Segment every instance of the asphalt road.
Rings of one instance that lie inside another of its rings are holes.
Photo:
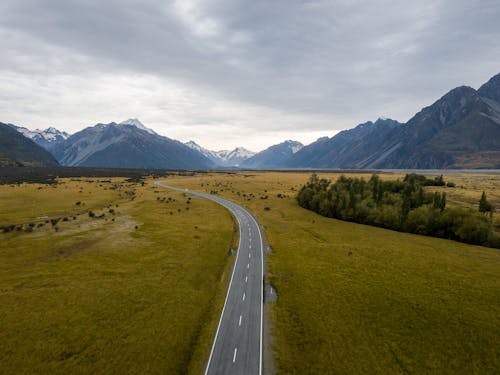
[[[263,242],[259,226],[251,214],[243,207],[221,197],[180,188],[167,185],[165,182],[155,182],[156,185],[211,200],[227,208],[234,216],[238,222],[240,233],[240,241],[224,306],[221,315],[206,368],[205,375],[242,374],[262,374],[262,334],[263,312]]]

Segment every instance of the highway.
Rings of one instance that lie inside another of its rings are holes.
[[[231,212],[238,222],[240,235],[239,244],[225,301],[205,371],[205,375],[219,375],[230,374],[234,375],[253,374],[262,374],[262,335],[263,313],[263,241],[259,225],[251,214],[241,206],[218,196],[189,190],[167,185],[166,181],[154,182],[158,186],[178,191],[195,196],[211,200],[223,206]]]

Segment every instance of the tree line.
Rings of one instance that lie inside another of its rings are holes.
[[[432,179],[416,174],[407,174],[403,180],[382,180],[375,174],[369,179],[347,177],[342,175],[333,183],[329,180],[320,178],[314,173],[296,196],[300,206],[318,213],[323,216],[401,231],[451,239],[472,244],[500,248],[500,236],[496,235],[492,228],[492,213],[494,208],[487,200],[486,193],[482,195],[478,211],[456,207],[446,208],[446,193],[430,192],[425,191],[425,186],[455,186],[451,183],[445,184],[442,176]]]

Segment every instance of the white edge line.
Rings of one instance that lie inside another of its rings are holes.
[[[232,283],[238,259],[240,252],[241,240],[242,236],[241,229],[242,227],[239,219],[232,209],[215,200],[209,199],[215,202],[229,210],[237,220],[239,225],[239,230],[240,234],[238,247],[236,259],[234,263],[230,281],[227,292],[222,312],[221,313],[218,325],[215,336],[210,353],[207,365],[204,374],[207,375],[215,346],[218,336],[222,320],[231,288]],[[166,188],[179,191],[186,192],[184,189],[160,184],[164,181],[155,182],[156,185]],[[262,300],[261,303],[261,331],[260,350],[262,353]],[[196,192],[187,191],[187,193],[197,196]],[[260,363],[259,374],[261,374],[262,363],[260,358]],[[259,234],[260,236],[260,230],[258,227]],[[262,286],[261,291],[262,293]]]

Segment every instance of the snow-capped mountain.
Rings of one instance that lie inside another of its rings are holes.
[[[296,141],[288,140],[270,147],[245,160],[242,164],[244,168],[265,169],[270,169],[278,167],[287,160],[294,154],[305,146],[301,143]]]
[[[242,147],[238,147],[232,150],[223,150],[216,152],[217,156],[223,161],[224,165],[231,166],[240,166],[242,162],[251,157],[255,155],[256,153]]]
[[[124,123],[118,124],[113,122],[108,124],[98,124],[84,129],[74,134],[65,141],[57,145],[52,151],[54,155],[61,165],[70,166],[80,166],[114,168],[144,168],[167,169],[210,169],[214,164],[203,155],[180,142],[157,134],[153,131],[149,131],[133,124]]]
[[[66,132],[61,131],[53,127],[50,127],[44,130],[37,129],[31,130],[25,127],[17,126],[12,124],[8,124],[13,128],[22,134],[26,137],[32,140],[39,145],[48,150],[55,146],[55,145],[64,141],[71,135]]]
[[[217,165],[226,167],[230,167],[232,166],[236,167],[241,165],[243,161],[251,157],[256,154],[256,153],[246,149],[242,147],[238,147],[232,150],[228,150],[212,151],[205,148],[199,145],[195,141],[190,141],[185,143],[185,145],[199,152],[211,160]]]
[[[147,131],[150,134],[156,135],[157,133],[152,130],[153,129],[148,128],[141,123],[137,118],[131,118],[120,123],[117,125],[129,125],[134,126],[139,129]]]
[[[192,149],[197,151],[203,155],[216,163],[218,163],[219,159],[220,159],[216,152],[207,149],[201,146],[195,142],[191,140],[191,141],[186,142],[185,145]]]

